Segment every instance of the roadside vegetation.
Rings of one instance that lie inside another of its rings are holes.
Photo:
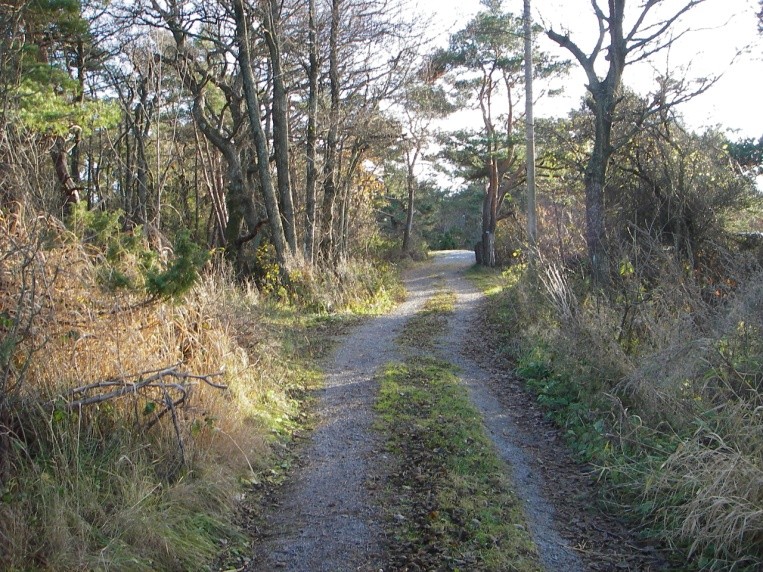
[[[396,341],[405,352],[415,349],[432,351],[438,339],[444,332],[447,326],[448,316],[453,310],[456,298],[454,293],[440,290],[426,301],[422,310],[407,322],[405,328],[399,335]]]
[[[544,263],[535,277],[527,266],[515,266],[501,273],[484,269],[471,274],[489,295],[484,314],[491,327],[495,352],[504,356],[562,430],[580,459],[591,464],[602,487],[603,509],[621,515],[640,527],[643,534],[661,541],[674,549],[676,569],[694,570],[759,570],[763,551],[763,509],[761,493],[763,478],[763,425],[760,414],[762,362],[759,274],[753,272],[741,286],[705,297],[678,276],[634,306],[621,297],[609,299],[591,292],[583,276]]]
[[[512,492],[505,465],[501,462],[485,432],[479,413],[471,403],[454,367],[433,355],[434,344],[447,325],[447,316],[452,310],[455,299],[453,292],[439,292],[432,297],[421,311],[409,321],[398,340],[408,357],[403,363],[389,364],[381,374],[381,386],[376,407],[379,418],[377,426],[386,439],[388,449],[395,459],[388,487],[385,505],[393,541],[390,557],[392,569],[498,570],[541,571],[536,550],[526,526],[520,502]]]
[[[277,292],[234,281],[224,265],[206,261],[208,253],[179,247],[166,263],[154,258],[139,234],[129,237],[110,227],[107,219],[81,220],[68,229],[52,218],[2,215],[0,278],[2,421],[7,430],[1,437],[0,566],[5,570],[56,569],[204,570],[227,547],[246,544],[236,522],[236,503],[263,485],[282,479],[290,464],[285,449],[294,433],[309,427],[309,393],[321,384],[315,361],[326,353],[335,334],[358,313],[380,311],[392,304],[397,288],[390,269],[363,264],[343,266],[341,283],[303,273],[290,291]],[[321,310],[330,305],[333,315]]]

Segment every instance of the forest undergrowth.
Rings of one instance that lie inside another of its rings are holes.
[[[177,246],[165,263],[149,252],[139,232],[130,235],[116,230],[114,215],[75,217],[68,228],[52,217],[2,212],[0,216],[0,477],[0,568],[6,570],[55,569],[206,570],[223,549],[241,540],[234,509],[238,500],[265,482],[279,481],[288,467],[284,444],[309,423],[309,393],[320,384],[320,375],[311,364],[328,350],[333,335],[358,314],[380,311],[391,304],[398,291],[390,268],[350,262],[325,275],[303,269],[292,273],[291,290],[260,288],[236,281],[222,263],[205,262],[207,254]]]
[[[495,349],[509,361],[553,419],[564,429],[568,441],[581,460],[588,462],[602,487],[602,509],[624,516],[645,535],[673,548],[675,570],[758,570],[763,563],[763,325],[763,290],[758,266],[741,256],[728,260],[726,279],[710,281],[665,257],[657,280],[647,286],[637,268],[624,263],[614,289],[606,295],[593,289],[581,269],[550,262],[539,262],[535,274],[526,266],[515,266],[501,273],[480,271],[472,275],[490,295],[488,321],[492,324]]]

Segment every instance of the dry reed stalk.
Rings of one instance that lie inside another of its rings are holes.
[[[559,317],[566,323],[572,323],[576,317],[578,312],[578,303],[575,295],[570,286],[562,268],[557,264],[552,262],[543,264],[540,276],[550,300],[555,308]]]
[[[705,427],[697,431],[691,440],[685,441],[667,461],[657,477],[654,498],[675,498],[676,491],[684,491],[686,501],[674,506],[665,504],[661,510],[665,518],[678,521],[677,537],[690,543],[690,554],[701,554],[709,551],[719,562],[738,561],[763,563],[760,555],[763,550],[763,460],[763,420],[760,413],[738,406],[722,413],[727,417],[734,420],[725,437]]]

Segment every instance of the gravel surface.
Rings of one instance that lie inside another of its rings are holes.
[[[451,271],[446,273],[445,289],[455,292],[457,299],[454,313],[449,322],[449,333],[443,341],[443,352],[449,361],[459,367],[462,380],[469,389],[471,399],[481,412],[488,432],[500,456],[509,466],[516,494],[522,500],[530,532],[537,545],[542,564],[550,571],[581,572],[585,569],[579,557],[571,548],[568,542],[558,534],[555,524],[556,511],[543,495],[543,478],[533,466],[526,447],[532,446],[532,440],[516,422],[510,411],[504,408],[487,387],[492,373],[481,367],[475,360],[464,353],[464,349],[479,342],[480,333],[474,326],[478,305],[484,296],[460,272],[474,264],[474,253],[467,251],[436,253],[436,260],[442,260]]]
[[[428,265],[409,272],[405,282],[408,293],[407,301],[397,307],[391,314],[373,319],[353,330],[325,366],[325,387],[319,398],[319,424],[304,452],[304,464],[292,484],[285,489],[280,507],[266,519],[264,540],[256,547],[253,571],[281,570],[297,572],[379,571],[383,561],[382,548],[384,539],[375,491],[380,469],[384,464],[383,446],[372,428],[373,406],[377,389],[375,374],[385,363],[399,358],[394,341],[406,320],[413,315],[433,293],[439,277],[436,266]]]
[[[386,467],[384,448],[372,426],[373,406],[377,390],[375,375],[384,364],[402,358],[393,342],[405,324],[438,289],[452,290],[457,296],[455,312],[449,320],[449,330],[436,349],[438,355],[457,365],[499,454],[508,464],[517,495],[522,500],[531,534],[537,545],[542,562],[549,572],[662,569],[660,557],[652,547],[638,546],[632,535],[614,520],[590,510],[596,495],[582,468],[571,461],[555,429],[547,422],[530,397],[502,363],[496,366],[489,341],[481,326],[479,306],[483,296],[462,274],[475,260],[471,251],[435,252],[432,262],[406,273],[405,282],[409,298],[389,315],[370,320],[347,335],[333,357],[325,365],[326,381],[318,403],[319,424],[303,454],[302,465],[263,524],[250,571],[286,570],[296,572],[383,571],[385,539],[378,496]]]

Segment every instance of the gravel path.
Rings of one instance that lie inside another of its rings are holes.
[[[535,469],[527,451],[531,451],[536,440],[524,432],[512,415],[489,390],[488,383],[491,373],[484,369],[463,351],[469,344],[478,344],[479,340],[475,339],[476,329],[473,323],[477,315],[477,305],[484,296],[460,272],[474,264],[474,254],[468,251],[436,253],[436,260],[443,260],[450,271],[446,272],[445,290],[454,291],[457,297],[454,314],[449,321],[449,333],[443,341],[442,351],[449,361],[459,367],[462,380],[469,389],[470,397],[481,413],[490,436],[499,454],[509,467],[516,494],[522,500],[531,535],[537,544],[542,563],[548,571],[582,572],[585,568],[567,541],[560,536],[555,526],[556,511],[542,494],[543,478]]]
[[[319,424],[304,452],[304,465],[284,492],[281,503],[265,523],[266,535],[256,548],[251,571],[281,570],[310,572],[381,571],[384,560],[383,547],[385,541],[376,491],[385,467],[383,447],[372,427],[374,402],[378,385],[373,378],[384,364],[401,358],[393,342],[407,319],[413,316],[430,296],[443,287],[457,294],[456,311],[449,321],[449,332],[437,349],[441,356],[459,366],[471,397],[482,413],[489,433],[499,453],[509,466],[517,495],[522,499],[531,533],[538,546],[542,562],[549,571],[577,572],[588,569],[557,531],[556,512],[543,493],[543,478],[529,452],[538,446],[538,439],[516,423],[510,407],[503,406],[490,389],[489,373],[463,351],[476,342],[474,330],[478,303],[482,296],[463,276],[463,271],[474,263],[474,254],[468,251],[435,252],[432,262],[408,273],[405,279],[409,299],[389,315],[374,319],[352,331],[326,366],[326,383],[319,402]]]
[[[380,462],[383,466],[383,447],[372,428],[373,408],[377,387],[374,377],[383,364],[398,358],[394,341],[406,320],[413,315],[433,293],[438,278],[436,265],[427,265],[410,272],[405,282],[408,293],[407,301],[396,308],[391,314],[373,319],[352,331],[326,366],[325,386],[319,401],[319,423],[305,452],[304,466],[284,493],[282,504],[266,521],[267,537],[256,549],[253,570],[264,572],[277,569],[299,572],[379,571],[384,560],[380,550],[384,539],[374,490]]]

